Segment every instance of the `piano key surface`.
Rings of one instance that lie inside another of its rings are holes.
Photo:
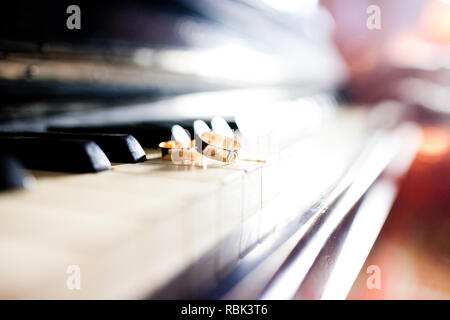
[[[0,136],[0,147],[2,151],[10,154],[17,158],[25,167],[30,169],[53,170],[67,172],[83,173],[90,172],[97,172],[110,169],[110,162],[102,150],[95,142],[81,139],[61,139],[50,137],[34,137],[12,136]]]
[[[187,130],[192,138],[194,137],[193,121],[185,120],[173,120],[157,121],[138,121],[126,123],[104,125],[98,125],[94,124],[88,125],[52,125],[46,128],[49,131],[54,132],[75,133],[73,134],[100,133],[105,134],[110,133],[119,134],[117,133],[134,135],[144,147],[152,148],[156,148],[161,141],[166,141],[171,140],[171,128],[175,125],[181,125],[186,130]],[[234,122],[230,121],[229,125],[234,129],[236,129],[236,125]]]
[[[70,141],[76,139],[91,141],[97,144],[107,156],[110,161],[124,163],[134,163],[143,161],[146,159],[145,152],[140,144],[133,136],[125,134],[86,133],[75,133],[53,132],[25,131],[0,131],[0,137],[13,138],[27,137],[45,140],[45,138],[57,139]]]
[[[15,259],[14,244],[18,246],[17,254],[39,245],[53,266],[46,268],[43,260],[41,272],[49,289],[47,297],[78,298],[124,298],[145,296],[161,288],[182,271],[209,252],[214,252],[214,257],[205,267],[204,271],[218,276],[278,226],[289,221],[299,210],[308,208],[342,176],[372,130],[367,125],[368,116],[364,110],[344,110],[332,121],[323,124],[323,129],[309,139],[301,139],[291,146],[264,158],[258,153],[247,152],[246,160],[240,160],[232,164],[201,167],[174,164],[155,157],[154,151],[147,155],[150,160],[135,164],[113,164],[111,170],[93,174],[79,175],[32,170],[37,180],[35,187],[22,193],[0,193],[0,219],[5,222],[2,244],[10,249],[2,253],[12,266],[4,272],[13,276],[16,263],[18,270],[24,270],[23,264],[31,261]],[[2,295],[26,298],[43,296],[39,289],[40,283],[30,282],[29,288],[23,283],[1,287]],[[68,290],[65,283],[67,265],[81,265],[83,290]],[[272,203],[277,203],[277,211],[267,210]]]
[[[19,161],[11,156],[7,155],[0,154],[0,191],[13,190],[21,189],[32,183],[34,181],[32,177],[26,172]]]

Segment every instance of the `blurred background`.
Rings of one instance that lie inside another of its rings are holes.
[[[252,0],[145,0],[96,2],[87,1],[5,1],[0,4],[0,121],[5,122],[64,112],[70,109],[83,110],[116,106],[131,100],[138,101],[190,92],[246,88],[280,87],[305,90],[335,92],[342,101],[370,105],[385,100],[398,100],[407,106],[406,120],[417,122],[422,128],[423,138],[419,152],[410,171],[402,182],[400,192],[393,209],[350,295],[349,299],[450,299],[450,0]],[[82,10],[81,29],[76,31],[66,29],[66,7],[75,2]],[[365,286],[367,265],[379,265],[382,272],[382,290],[370,290]],[[380,9],[380,29],[370,30],[367,25],[369,5],[377,5]],[[74,104],[74,100],[90,103]]]
[[[449,121],[450,103],[450,76],[449,72],[450,54],[450,1],[436,1],[341,1],[323,1],[333,16],[336,23],[334,40],[350,71],[350,78],[346,86],[346,93],[352,100],[373,102],[381,99],[390,98],[402,101],[408,105],[413,119],[421,124],[423,129],[423,140],[417,156],[409,172],[402,183],[399,195],[385,225],[348,298],[353,299],[450,299],[450,125]],[[360,22],[367,17],[364,9],[370,4],[377,4],[381,9],[382,30],[370,31]],[[369,275],[365,272],[370,264],[379,266],[382,273],[382,290],[369,290],[365,284]]]

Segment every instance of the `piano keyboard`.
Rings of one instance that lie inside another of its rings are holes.
[[[134,163],[143,161],[146,159],[144,150],[139,143],[133,136],[125,134],[107,134],[97,133],[93,134],[71,133],[49,132],[0,132],[0,138],[4,144],[8,144],[13,148],[23,148],[19,145],[26,143],[28,144],[24,149],[28,152],[36,152],[43,151],[47,144],[62,142],[59,146],[50,146],[46,154],[58,158],[68,155],[66,152],[73,152],[73,146],[74,140],[80,140],[91,141],[97,144],[110,161],[128,163]],[[88,153],[91,163],[100,162],[99,164],[94,166],[93,170],[97,166],[101,167],[101,159]],[[11,153],[23,157],[22,161],[26,161],[28,157],[22,154],[21,150],[10,150]],[[76,170],[76,163],[72,166],[67,168],[67,170]],[[3,152],[9,152],[4,149]],[[30,165],[38,165],[34,163]]]
[[[240,159],[232,163],[205,166],[178,165],[162,159],[150,140],[144,140],[146,161],[137,156],[132,161],[114,162],[111,157],[110,170],[84,170],[99,172],[79,174],[64,173],[66,167],[81,165],[72,153],[76,141],[74,134],[86,139],[87,131],[78,128],[62,130],[56,126],[51,130],[73,132],[62,138],[57,133],[31,137],[21,132],[24,152],[21,159],[26,166],[32,168],[34,164],[26,161],[31,152],[37,152],[49,166],[38,166],[28,171],[36,179],[32,186],[23,190],[0,192],[0,298],[15,299],[52,298],[64,299],[101,298],[142,298],[151,296],[159,292],[185,270],[207,255],[211,257],[202,267],[202,273],[195,276],[219,280],[247,254],[261,243],[276,229],[288,223],[313,206],[325,195],[333,191],[339,181],[348,171],[376,132],[388,135],[390,130],[379,125],[386,120],[374,122],[372,113],[361,107],[336,108],[328,104],[314,114],[292,114],[292,119],[277,119],[273,113],[264,115],[264,109],[248,122],[244,116],[235,118],[240,130],[243,147]],[[81,285],[80,290],[71,290],[67,284],[70,274],[70,266],[80,267]],[[55,156],[42,154],[56,149],[61,156],[57,160],[65,165],[52,162]],[[185,278],[185,285],[196,286],[196,279]],[[109,159],[111,152],[99,141],[101,148]],[[106,136],[115,129],[98,130]],[[1,143],[11,138],[4,134],[0,138]],[[34,145],[28,144],[30,139],[40,141]],[[128,134],[127,130],[119,130],[116,134]],[[269,120],[273,122],[271,128],[265,127]],[[113,138],[130,139],[121,135]],[[86,143],[77,142],[87,148]]]

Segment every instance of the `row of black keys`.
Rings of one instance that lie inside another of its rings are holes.
[[[0,189],[14,189],[22,186],[26,174],[20,170],[19,162],[25,167],[31,169],[77,173],[97,172],[110,169],[111,162],[128,163],[134,163],[145,161],[146,157],[143,147],[154,148],[162,141],[171,140],[171,127],[175,124],[180,124],[193,135],[193,126],[192,121],[178,122],[168,122],[153,122],[111,125],[91,126],[51,127],[45,132],[34,132],[30,131],[12,132],[0,131],[0,153],[5,155],[0,157]],[[234,122],[230,126],[235,127]]]

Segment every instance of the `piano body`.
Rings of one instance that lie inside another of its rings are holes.
[[[337,90],[344,75],[343,64],[329,41],[329,17],[322,7],[303,4],[300,18],[276,10],[264,1],[131,1],[127,6],[113,0],[106,8],[81,1],[81,30],[67,30],[66,1],[29,4],[26,12],[11,2],[2,2],[0,44],[0,89],[2,93],[0,135],[2,165],[1,180],[7,190],[0,192],[0,297],[7,299],[114,299],[231,298],[238,299],[345,298],[383,224],[395,196],[398,181],[414,157],[418,136],[416,126],[404,123],[405,110],[401,104],[390,101],[371,107],[351,104]],[[202,119],[209,125],[217,115],[229,123],[242,147],[237,160],[230,162],[214,161],[203,155],[194,163],[176,163],[161,158],[158,142],[171,140],[171,126],[178,124],[194,135],[193,121]]]

